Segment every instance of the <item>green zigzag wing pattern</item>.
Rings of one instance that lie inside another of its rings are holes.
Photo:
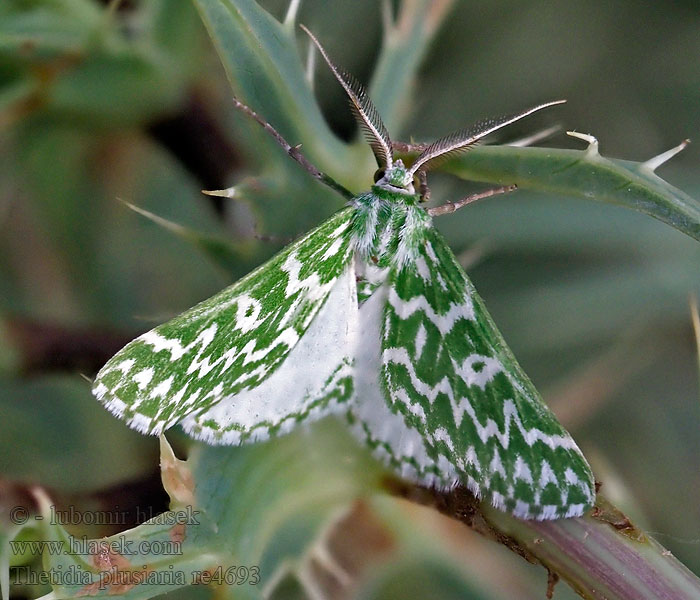
[[[350,322],[356,320],[357,303],[352,275],[349,224],[351,209],[344,209],[235,284],[129,343],[104,366],[97,376],[92,391],[108,409],[139,431],[157,434],[180,420],[188,432],[211,443],[233,444],[262,439],[290,429],[295,422],[317,418],[328,412],[330,406],[347,402],[352,395]],[[299,367],[324,331],[324,324],[312,324],[318,314],[324,314],[323,322],[331,326],[330,339],[336,343],[331,352],[316,352],[315,377],[298,380]]]
[[[478,496],[487,496],[494,506],[522,518],[549,519],[579,516],[593,504],[594,480],[589,466],[573,440],[543,403],[539,395],[510,352],[470,281],[440,234],[430,227],[414,261],[390,274],[382,337],[382,375],[390,406],[402,413],[405,422],[420,433],[431,460],[419,465],[418,476],[428,483],[436,481],[431,474],[434,464],[442,464],[444,476],[437,482],[447,485],[455,483],[452,474]],[[400,460],[414,459],[415,452],[397,446],[393,454]],[[421,476],[421,466],[428,476]]]

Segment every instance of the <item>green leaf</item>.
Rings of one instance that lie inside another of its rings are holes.
[[[186,81],[196,73],[196,64],[201,55],[202,28],[193,17],[194,11],[188,3],[179,3],[165,12],[154,4],[139,8],[134,21],[140,20],[140,27],[136,28],[124,22],[122,14],[86,0],[56,0],[51,2],[31,3],[11,2],[0,10],[0,57],[6,56],[13,69],[23,71],[21,78],[29,83],[32,94],[25,110],[42,113],[48,112],[72,119],[71,126],[76,124],[109,127],[140,124],[176,108],[182,99]]]
[[[191,458],[185,463],[176,460],[166,443],[162,457],[164,484],[172,499],[172,510],[133,529],[106,540],[115,543],[115,552],[106,556],[97,552],[82,556],[70,551],[45,555],[45,568],[68,570],[72,566],[90,580],[74,585],[59,585],[54,588],[55,598],[67,598],[88,590],[97,597],[148,598],[191,583],[197,572],[221,566],[224,576],[230,567],[244,567],[260,569],[260,582],[235,585],[236,597],[260,597],[260,591],[286,557],[301,556],[331,516],[349,501],[379,488],[384,470],[357,446],[344,427],[335,421],[326,421],[314,429],[314,435],[298,432],[267,443],[238,447],[197,446]],[[133,573],[152,571],[164,578],[161,585],[120,586],[106,578],[104,572],[110,565],[116,567],[125,582]],[[47,524],[45,539],[64,541],[69,551],[69,535],[60,526]],[[176,550],[169,553],[148,551],[159,546]],[[171,572],[173,578],[186,584],[165,581]],[[174,540],[182,540],[181,546],[166,545]],[[174,523],[178,514],[182,523]]]
[[[87,0],[52,0],[30,3],[11,0],[0,4],[0,55],[4,54],[26,60],[46,59],[80,51],[102,23],[102,12],[96,4]]]
[[[200,70],[202,64],[204,43],[206,36],[203,26],[192,3],[186,1],[174,3],[167,0],[151,0],[147,3],[143,3],[138,7],[142,14],[144,32],[148,37],[150,43],[160,54],[158,60],[166,60],[170,65],[170,69],[173,74],[182,78],[184,73],[190,76],[201,74]]]
[[[90,393],[88,383],[77,377],[54,376],[26,380],[3,378],[0,382],[0,470],[4,478],[28,484],[39,482],[63,493],[76,493],[93,491],[144,476],[152,467],[155,451],[154,442],[124,427],[96,403]],[[114,461],[115,449],[119,449],[120,461]]]
[[[413,2],[402,2],[395,22],[386,22],[382,49],[369,88],[370,95],[391,136],[397,136],[408,112],[414,81],[423,58],[437,30],[454,5],[454,0],[435,2],[428,0],[420,0]],[[392,19],[388,14],[385,18]]]
[[[89,53],[78,65],[63,72],[49,88],[46,108],[63,116],[79,117],[85,123],[94,123],[104,126],[120,126],[136,124],[153,119],[163,113],[174,110],[181,98],[183,87],[177,72],[167,62],[157,60],[158,56],[145,54],[140,47],[97,49]]]
[[[443,600],[482,600],[495,597],[483,593],[467,583],[462,575],[451,565],[443,560],[427,560],[423,557],[413,557],[401,561],[384,570],[370,583],[365,586],[356,597],[359,600],[390,600],[400,598],[439,598]]]
[[[235,93],[276,128],[293,144],[303,142],[305,154],[322,169],[345,181],[352,181],[354,169],[347,168],[354,163],[350,149],[336,138],[326,123],[307,83],[300,60],[295,36],[290,28],[283,25],[252,0],[194,0],[215,45]]]
[[[628,207],[649,215],[700,241],[700,203],[657,176],[642,163],[607,159],[590,149],[581,151],[574,150],[499,146],[484,146],[475,148],[465,154],[442,165],[440,169],[468,180],[499,184],[516,183],[520,188],[587,198]]]

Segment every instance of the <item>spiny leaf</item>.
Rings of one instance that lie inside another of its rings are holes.
[[[516,183],[519,188],[582,197],[625,206],[649,215],[700,241],[700,203],[662,179],[639,163],[606,158],[595,152],[563,149],[499,146],[475,147],[468,153],[453,159],[440,166],[440,170],[448,172],[466,180],[500,184]]]

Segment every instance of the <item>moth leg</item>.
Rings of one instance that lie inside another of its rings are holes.
[[[508,193],[517,189],[517,185],[514,184],[510,185],[493,188],[467,196],[454,202],[450,202],[436,207],[427,209],[428,214],[432,216],[437,216],[445,214],[453,213],[459,209],[469,204],[478,200],[500,194]]]
[[[421,202],[428,202],[430,198],[431,194],[430,190],[428,186],[427,177],[427,172],[424,170],[419,170],[417,174],[419,182],[419,190],[420,198]]]
[[[288,155],[304,168],[311,176],[338,192],[346,198],[351,199],[355,195],[337,182],[327,174],[322,172],[306,159],[300,151],[301,144],[293,146],[289,144],[275,128],[261,117],[257,113],[234,97],[233,100],[234,106],[261,125],[275,140],[285,151]]]

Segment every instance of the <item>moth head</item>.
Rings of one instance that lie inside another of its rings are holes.
[[[413,179],[408,170],[404,165],[401,159],[397,159],[389,168],[378,170],[375,176],[375,183],[377,186],[396,191],[403,191],[412,196],[415,192],[413,184]]]
[[[426,172],[443,160],[456,153],[465,151],[477,144],[484,137],[508,125],[544,108],[565,102],[564,100],[549,102],[515,114],[479,121],[469,128],[457,131],[426,146],[408,169],[401,161],[393,159],[393,144],[377,110],[363,86],[351,75],[335,65],[312,33],[301,24],[302,29],[307,33],[336,78],[343,87],[350,101],[351,108],[358,123],[363,130],[375,156],[379,169],[375,175],[375,183],[380,186],[384,185],[413,194],[413,180],[420,171]]]
[[[406,188],[411,183],[412,179],[409,175],[402,161],[398,158],[391,168],[386,170],[385,177],[388,183],[396,187]]]

